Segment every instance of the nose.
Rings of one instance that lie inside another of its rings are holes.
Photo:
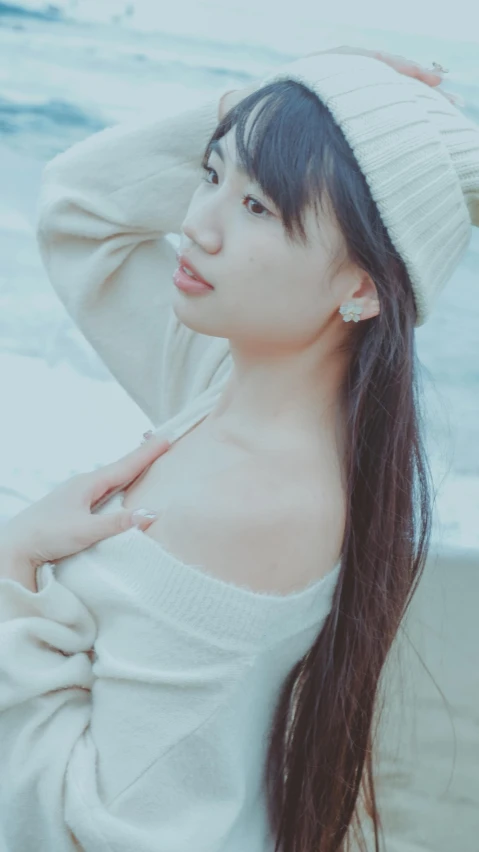
[[[192,203],[182,224],[181,229],[185,236],[200,247],[206,252],[210,254],[216,254],[220,250],[222,243],[222,235],[219,223],[220,222],[219,211],[211,199],[209,201],[201,203]]]

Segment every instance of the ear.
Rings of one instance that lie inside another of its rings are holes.
[[[353,300],[362,307],[361,320],[366,320],[378,315],[380,311],[379,301],[376,286],[371,277],[366,272],[361,272],[361,277],[359,285],[350,294],[350,300]]]

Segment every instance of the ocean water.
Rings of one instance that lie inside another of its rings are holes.
[[[479,123],[479,43],[327,24],[303,15],[279,25],[268,3],[253,22],[232,2],[227,27],[224,6],[215,0],[200,4],[188,0],[169,9],[146,0],[134,2],[65,0],[49,6],[39,1],[0,3],[0,393],[3,404],[0,432],[0,446],[11,448],[0,457],[0,519],[9,517],[72,473],[111,460],[129,448],[149,424],[114,381],[68,317],[50,288],[38,256],[34,238],[35,211],[42,166],[55,154],[105,126],[154,110],[172,114],[202,97],[245,85],[306,52],[343,43],[388,50],[427,64],[436,59],[451,69],[444,87],[463,95],[466,113]],[[475,229],[468,252],[441,297],[430,321],[417,332],[418,349],[424,373],[428,443],[438,494],[434,537],[439,548],[479,548],[479,232]]]

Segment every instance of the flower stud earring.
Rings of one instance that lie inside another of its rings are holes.
[[[361,305],[356,302],[352,301],[341,305],[338,311],[342,314],[344,322],[349,322],[351,321],[358,322],[362,313],[363,309]]]

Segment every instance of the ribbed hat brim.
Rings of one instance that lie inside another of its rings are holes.
[[[264,79],[262,85],[281,79],[297,80],[319,96],[341,129],[367,182],[383,222],[394,245],[406,266],[414,293],[417,310],[417,325],[421,325],[428,316],[436,298],[456,267],[469,244],[472,224],[479,224],[479,129],[440,93],[417,80],[401,74],[382,62],[368,57],[339,54],[325,54],[297,60]]]

